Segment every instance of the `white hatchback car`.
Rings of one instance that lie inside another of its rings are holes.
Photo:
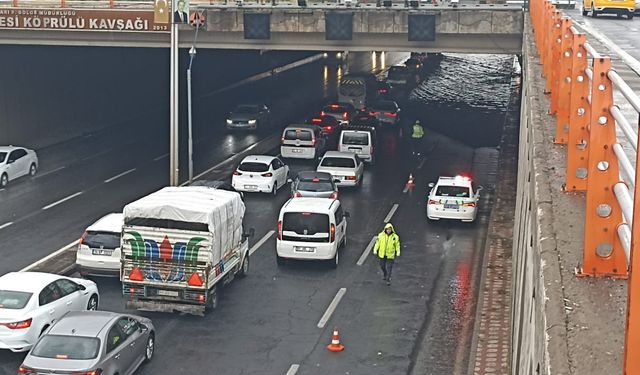
[[[278,189],[286,185],[289,178],[289,167],[284,164],[278,157],[265,155],[253,155],[245,157],[233,173],[232,180],[232,186],[236,191],[255,192],[270,192],[276,196]]]
[[[427,200],[427,217],[432,220],[447,219],[452,219],[470,222],[475,220],[477,213],[477,208],[480,195],[479,193],[482,189],[481,185],[476,189],[473,182],[470,178],[462,176],[456,176],[454,177],[440,177],[436,184],[432,183],[429,184],[430,190]]]
[[[99,294],[96,284],[91,280],[71,278],[54,274],[31,272],[11,272],[0,277],[0,349],[8,349],[16,352],[27,351],[35,344],[42,333],[50,326],[56,322],[69,311],[94,310],[98,309]]]
[[[33,176],[36,174],[38,167],[38,159],[35,151],[21,147],[9,146],[0,146],[0,188],[4,187],[11,181],[17,178],[27,175]]]
[[[98,275],[119,276],[120,266],[120,247],[121,235],[123,224],[123,213],[112,213],[103,217],[87,228],[79,242],[76,258],[76,266],[81,275]]]
[[[327,151],[321,160],[317,168],[317,172],[326,172],[332,174],[337,186],[360,186],[363,180],[364,168],[364,164],[356,154],[349,152]]]

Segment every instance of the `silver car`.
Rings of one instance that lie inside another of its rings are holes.
[[[151,320],[142,317],[103,311],[70,312],[45,332],[31,350],[18,370],[19,374],[75,373],[111,375],[115,374],[126,375],[132,374],[140,365],[152,359],[155,347],[155,330]]]
[[[298,174],[291,184],[292,194],[292,198],[301,197],[312,197],[338,199],[338,189],[331,174],[325,172],[307,171],[303,171]]]
[[[244,104],[236,107],[229,115],[226,121],[226,126],[228,130],[237,129],[241,129],[254,130],[258,128],[258,126],[269,126],[271,113],[269,109],[266,105],[250,104]]]
[[[23,176],[34,176],[36,173],[39,165],[38,158],[35,151],[21,147],[9,146],[0,146],[0,188],[4,187],[11,181]]]

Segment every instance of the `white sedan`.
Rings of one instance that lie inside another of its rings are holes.
[[[325,172],[330,173],[333,177],[337,186],[360,186],[362,182],[364,171],[364,164],[356,154],[349,152],[327,151],[321,160],[317,168],[317,172]]]
[[[482,186],[475,188],[473,182],[470,178],[463,176],[456,176],[454,177],[440,177],[436,184],[430,182],[429,186],[431,189],[427,198],[427,216],[429,220],[451,219],[471,222],[475,220],[477,213],[477,207]]]
[[[0,188],[4,187],[12,180],[27,175],[33,176],[36,174],[38,166],[38,159],[35,151],[21,147],[9,146],[0,146]]]
[[[267,192],[276,195],[278,189],[286,185],[289,177],[289,167],[284,164],[278,157],[265,155],[251,155],[244,159],[233,173],[232,180],[232,186],[236,191],[253,192]]]
[[[27,351],[35,344],[42,333],[69,311],[92,310],[97,310],[99,298],[97,286],[93,281],[66,277],[53,274],[33,272],[11,272],[0,277],[0,349],[8,349],[15,352]]]

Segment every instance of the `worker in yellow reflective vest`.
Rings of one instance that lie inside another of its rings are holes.
[[[385,226],[383,231],[379,233],[373,250],[373,253],[379,257],[379,263],[383,273],[383,279],[387,282],[387,286],[391,284],[391,275],[395,258],[400,256],[400,239],[391,223],[387,223]]]
[[[421,125],[419,119],[418,121],[417,119],[412,128],[412,136],[411,134],[412,142],[412,153],[413,155],[420,154],[420,151],[422,139],[424,135],[424,130],[422,126]]]

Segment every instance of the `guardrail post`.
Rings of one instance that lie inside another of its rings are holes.
[[[554,144],[566,144],[568,141],[569,125],[569,112],[571,92],[571,71],[573,58],[571,49],[573,42],[573,33],[571,32],[572,20],[568,18],[562,18],[560,24],[560,40],[558,48],[558,58],[557,65],[554,70],[555,72],[554,86],[551,95],[551,104],[555,103],[557,116],[556,119],[556,134],[554,140]]]
[[[540,60],[542,64],[542,76],[546,78],[547,77],[547,59],[550,52],[549,42],[550,36],[550,30],[551,18],[550,9],[552,6],[548,0],[544,0],[543,4],[542,15],[542,19],[541,21],[542,27],[540,31],[540,35],[541,43],[540,42],[539,47]],[[549,93],[548,92],[545,85],[545,93]]]
[[[625,335],[624,356],[623,374],[627,375],[640,374],[640,346],[640,298],[635,298],[633,293],[637,294],[640,289],[640,274],[634,277],[634,270],[640,272],[640,256],[634,256],[640,245],[640,176],[638,168],[640,161],[640,152],[636,152],[636,161],[635,188],[633,211],[633,221],[631,229],[632,233],[631,239],[630,256],[627,305],[627,315]]]
[[[587,60],[587,52],[584,46],[586,39],[586,34],[574,34],[571,49],[572,59],[570,89],[569,122],[569,137],[567,151],[567,170],[564,191],[583,191],[587,190],[589,151],[590,144],[588,127],[590,118],[590,106],[587,100],[589,93],[589,79],[586,75],[585,71],[588,65]]]
[[[575,272],[580,276],[606,276],[623,278],[627,276],[627,261],[622,245],[619,240],[616,231],[618,224],[622,222],[622,212],[613,190],[613,185],[619,181],[619,169],[618,162],[613,150],[613,146],[617,141],[615,129],[615,122],[609,110],[613,103],[613,90],[612,83],[607,76],[607,72],[611,69],[611,60],[607,57],[601,57],[593,60],[593,72],[590,125],[588,173],[585,217],[583,263]]]
[[[553,115],[557,113],[558,81],[562,40],[562,13],[555,10],[553,19],[552,32],[551,52],[549,68],[549,75],[547,81],[547,83],[550,88],[550,106],[549,113]]]

